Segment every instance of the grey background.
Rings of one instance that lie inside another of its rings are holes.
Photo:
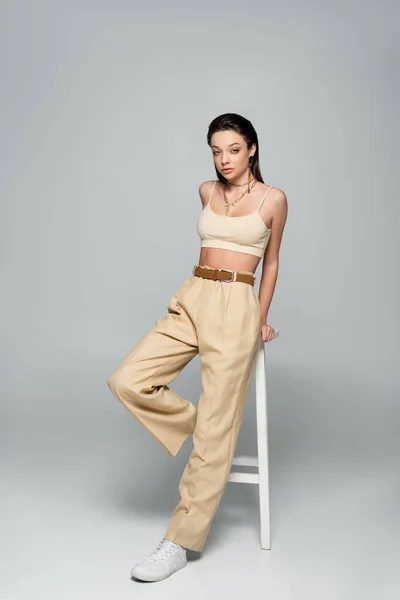
[[[190,561],[186,569],[160,584],[168,597],[188,589],[192,598],[250,593],[282,599],[398,598],[400,587],[395,566],[399,532],[399,374],[399,198],[399,16],[395,2],[212,2],[41,1],[0,3],[1,119],[1,383],[2,495],[1,553],[3,598],[129,598],[133,592],[153,597],[162,589],[129,581],[129,568],[159,542],[178,497],[178,482],[191,450],[191,437],[176,458],[169,457],[108,391],[106,380],[138,338],[164,314],[170,295],[191,272],[200,252],[195,222],[200,212],[199,183],[216,177],[205,135],[210,121],[221,112],[239,112],[251,120],[259,135],[261,168],[265,182],[285,190],[290,209],[281,248],[279,276],[268,322],[280,330],[280,338],[266,345],[270,450],[272,551],[260,551],[257,486],[228,484],[201,560]],[[253,383],[237,448],[238,453],[256,453],[254,387]],[[197,403],[201,386],[198,356],[187,366],[172,387]]]

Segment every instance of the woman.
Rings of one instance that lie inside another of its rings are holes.
[[[201,243],[199,262],[194,268],[192,276],[184,281],[169,301],[167,314],[141,338],[107,382],[112,392],[155,438],[171,456],[175,456],[189,434],[193,433],[193,449],[179,484],[180,500],[173,512],[164,536],[154,552],[137,563],[131,571],[133,577],[147,582],[163,579],[187,565],[186,549],[202,552],[212,522],[228,479],[260,343],[273,339],[275,331],[266,321],[277,278],[279,249],[287,216],[287,201],[284,191],[264,184],[260,171],[258,137],[250,121],[237,114],[227,113],[214,119],[208,128],[207,142],[211,149],[218,180],[200,184],[199,192],[203,207],[197,225]],[[196,353],[200,356],[202,375],[202,390],[197,409],[190,401],[180,397],[168,386]],[[256,267],[264,256],[258,297],[254,284]]]

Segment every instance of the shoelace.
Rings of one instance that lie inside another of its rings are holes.
[[[148,556],[148,559],[159,563],[163,562],[167,558],[175,552],[178,548],[180,547],[167,540],[161,540],[161,541],[156,548],[152,554]]]

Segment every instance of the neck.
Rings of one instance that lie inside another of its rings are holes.
[[[245,186],[249,181],[249,176],[246,174],[244,174],[231,179],[232,180],[228,180],[225,182],[229,185],[236,186]],[[250,178],[250,183],[254,178],[254,177],[251,173]]]
[[[233,187],[237,186],[241,186],[243,187],[253,180],[255,178],[252,172],[249,169],[242,173],[236,177],[231,178],[233,179],[226,180],[227,185],[232,185]]]

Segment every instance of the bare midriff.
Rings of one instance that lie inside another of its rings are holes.
[[[204,266],[208,266],[219,269],[227,269],[237,271],[250,271],[254,273],[261,258],[250,254],[223,249],[202,247],[200,251],[199,261],[198,264]]]

